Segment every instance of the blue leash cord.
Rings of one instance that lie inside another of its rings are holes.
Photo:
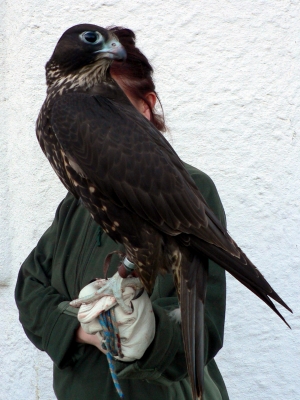
[[[99,321],[103,330],[104,340],[104,344],[106,348],[107,352],[107,358],[111,375],[116,389],[121,399],[125,397],[121,389],[117,375],[115,369],[114,356],[119,356],[120,358],[124,357],[121,351],[121,343],[118,326],[116,321],[114,309],[113,308],[99,315]]]

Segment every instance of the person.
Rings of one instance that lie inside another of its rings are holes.
[[[16,303],[19,310],[19,319],[29,340],[40,350],[47,352],[53,362],[53,385],[55,394],[59,400],[76,400],[115,399],[119,398],[111,378],[106,357],[101,350],[98,337],[87,333],[80,324],[69,302],[78,297],[80,290],[95,278],[100,278],[105,257],[114,250],[122,250],[122,246],[116,243],[93,221],[88,212],[69,192],[57,209],[53,223],[43,235],[20,269],[15,290]],[[186,400],[192,398],[187,372],[180,324],[169,317],[168,312],[178,307],[178,302],[171,273],[158,277],[150,298],[155,318],[155,333],[152,341],[141,358],[130,362],[115,361],[115,366],[125,399],[140,400]],[[131,30],[119,27],[111,28],[127,51],[127,58],[125,62],[113,62],[110,68],[111,75],[121,87],[137,110],[162,131],[166,130],[163,115],[156,111],[155,105],[158,98],[152,76],[153,70],[145,55],[135,46],[135,35]],[[214,358],[223,345],[225,310],[225,271],[210,260],[205,315],[205,363],[204,400],[229,400],[225,385]],[[186,168],[209,205],[221,222],[225,225],[225,215],[218,193],[212,180],[204,173],[185,163]],[[109,275],[116,273],[119,262],[118,255],[113,255]]]

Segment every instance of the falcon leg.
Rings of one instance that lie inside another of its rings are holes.
[[[132,308],[124,303],[123,297],[122,295],[124,287],[129,286],[133,287],[135,290],[143,288],[143,286],[139,278],[130,277],[125,279],[122,278],[118,272],[112,277],[113,278],[108,279],[104,285],[93,294],[80,298],[74,300],[70,302],[70,305],[74,307],[79,307],[83,304],[88,304],[93,302],[99,299],[104,296],[114,296],[117,302],[125,313],[129,314],[132,313]]]
[[[126,256],[118,269],[119,275],[123,278],[127,278],[129,275],[137,277],[136,276],[135,271],[136,267],[135,264],[130,261],[129,261],[127,257]]]

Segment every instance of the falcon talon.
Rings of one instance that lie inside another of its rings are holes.
[[[131,307],[126,305],[123,300],[122,291],[126,286],[132,286],[135,290],[144,288],[139,278],[129,278],[123,279],[117,272],[113,277],[109,278],[105,284],[99,289],[91,295],[81,297],[70,302],[71,306],[78,308],[83,304],[89,304],[99,299],[104,296],[114,296],[117,302],[125,313],[129,314],[133,313]]]

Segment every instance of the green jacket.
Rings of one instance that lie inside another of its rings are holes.
[[[101,278],[104,258],[110,252],[121,247],[100,230],[87,211],[72,195],[68,194],[57,210],[55,219],[21,267],[18,278],[15,294],[21,323],[27,336],[37,348],[48,353],[54,364],[54,390],[58,400],[84,400],[119,399],[113,384],[108,367],[106,356],[93,346],[76,343],[74,339],[79,323],[68,303],[71,299],[77,298],[80,290],[94,278]],[[166,312],[178,306],[178,302],[171,275],[158,276],[151,298],[156,319],[156,336],[141,360],[131,363],[117,362],[117,369],[120,382],[126,400],[185,400],[192,399],[187,373],[180,325],[170,320]],[[206,360],[204,390],[204,400],[228,400],[226,388],[214,358],[222,346],[225,314],[225,272],[214,263],[210,261],[205,320],[206,330],[205,356]],[[224,211],[214,184],[208,176],[187,164],[187,169],[210,206],[225,225]],[[113,275],[117,268],[118,260],[117,255],[112,262],[109,273]]]

